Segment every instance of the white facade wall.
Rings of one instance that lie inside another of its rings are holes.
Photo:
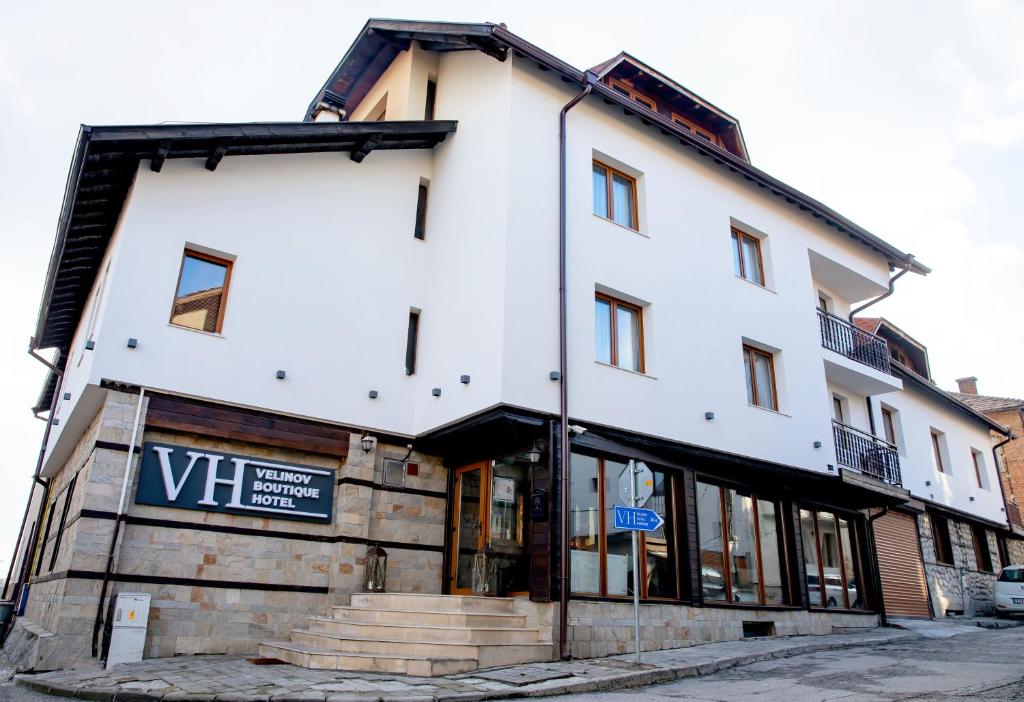
[[[882,396],[873,403],[876,425],[881,433],[881,407],[887,407],[894,412],[903,484],[916,497],[1002,524],[1007,523],[998,474],[993,463],[991,433],[985,425],[941,404],[937,400],[909,385],[903,391]],[[932,428],[943,433],[945,473],[940,473],[936,465],[931,437]],[[973,450],[978,451],[984,487],[978,487],[971,455]]]
[[[388,118],[420,118],[427,77],[438,77],[436,119],[458,119],[458,131],[432,151],[379,151],[356,165],[344,153],[226,158],[212,174],[197,160],[168,160],[160,174],[141,167],[110,254],[113,259],[90,362],[76,363],[83,340],[77,337],[67,380],[74,399],[57,416],[92,416],[77,400],[104,378],[394,434],[417,435],[500,403],[554,413],[558,411],[558,385],[547,378],[558,366],[558,111],[576,90],[516,58],[502,63],[475,51],[434,55],[417,49],[400,56],[351,117],[365,115],[388,91]],[[826,287],[841,315],[856,301],[883,292],[890,274],[885,260],[824,224],[596,100],[587,100],[570,112],[568,146],[570,414],[576,418],[817,471],[835,463],[830,400],[815,309],[818,290]],[[167,322],[184,246],[192,244],[235,259],[223,331],[215,336],[172,326]],[[638,374],[594,362],[594,292],[599,289],[644,304],[646,374]],[[635,232],[591,215],[591,161],[596,155],[638,175],[641,232]],[[740,349],[744,340],[775,350],[780,412],[747,405]],[[733,275],[729,229],[732,224],[762,238],[768,286],[763,289]],[[418,368],[414,376],[404,374],[406,324],[410,309],[421,310]],[[424,179],[430,186],[425,242],[412,238],[417,186]],[[62,421],[53,434],[51,449],[71,445],[75,421]],[[139,339],[138,349],[125,348],[129,336]]]

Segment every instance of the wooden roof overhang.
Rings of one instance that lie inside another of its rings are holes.
[[[518,36],[500,24],[486,23],[474,24],[370,19],[346,54],[312,102],[305,118],[311,119],[317,105],[327,97],[335,103],[354,105],[364,96],[397,54],[414,40],[422,41],[424,48],[440,51],[477,49],[500,60],[506,60],[508,53],[534,63],[543,71],[553,71],[562,81],[582,87],[591,83],[592,94],[629,116],[638,118],[644,126],[659,130],[663,136],[677,140],[680,146],[694,150],[713,164],[726,169],[765,190],[772,195],[874,251],[886,259],[891,269],[906,268],[921,275],[932,272],[927,266],[818,201],[753,166],[746,160],[704,139],[601,83],[594,71],[581,71]],[[380,42],[388,43],[391,48],[384,48]]]
[[[65,190],[60,217],[31,348],[61,348],[63,358],[73,336],[140,161],[149,161],[151,170],[159,172],[166,159],[203,158],[207,169],[215,170],[223,157],[328,152],[348,152],[353,161],[360,162],[373,150],[430,149],[456,130],[456,121],[408,122],[312,122],[81,127]],[[57,383],[51,371],[35,408],[47,409]]]

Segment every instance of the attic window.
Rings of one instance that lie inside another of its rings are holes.
[[[702,138],[717,145],[721,145],[720,139],[713,133],[699,126],[690,120],[678,114],[673,112],[671,116],[673,122],[682,127],[692,132]]]
[[[625,96],[655,112],[657,111],[657,105],[652,99],[640,93],[635,90],[625,82],[617,79],[611,78],[609,82],[610,87],[617,92]]]

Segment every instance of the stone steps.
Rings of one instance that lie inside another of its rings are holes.
[[[333,608],[331,617],[310,617],[308,628],[292,630],[289,642],[268,642],[260,645],[260,655],[309,668],[397,673],[421,676],[442,675],[490,667],[551,660],[554,648],[552,642],[543,640],[539,629],[527,627],[527,616],[515,599],[395,593],[359,593],[352,595],[350,606]]]
[[[403,610],[417,611],[426,609],[437,611],[472,613],[499,613],[512,614],[515,602],[514,598],[483,597],[473,596],[452,596],[411,593],[356,593],[351,596],[351,607],[374,609]]]
[[[406,618],[407,624],[354,622],[325,617],[311,617],[308,632],[339,638],[395,640],[400,641],[425,641],[445,643],[484,644],[504,644],[539,643],[539,632],[535,629],[508,627],[496,627],[429,625],[420,624],[418,617]]]
[[[402,609],[368,609],[356,607],[336,606],[333,609],[333,618],[340,621],[391,624],[406,624],[412,621],[425,626],[457,626],[475,628],[503,627],[522,628],[526,623],[526,615],[497,613],[462,612]]]
[[[437,657],[381,655],[361,653],[345,653],[288,642],[262,642],[259,647],[259,657],[274,658],[301,667],[312,669],[339,670],[401,674],[420,677],[430,677],[471,671],[477,668],[477,660],[471,659],[441,658]]]

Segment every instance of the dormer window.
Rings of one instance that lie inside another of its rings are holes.
[[[721,140],[713,133],[699,126],[690,120],[678,114],[673,112],[671,117],[673,122],[702,138],[717,145],[721,145]]]
[[[652,99],[638,92],[626,83],[620,80],[613,78],[609,80],[609,84],[612,89],[653,111],[657,112],[657,105]]]

